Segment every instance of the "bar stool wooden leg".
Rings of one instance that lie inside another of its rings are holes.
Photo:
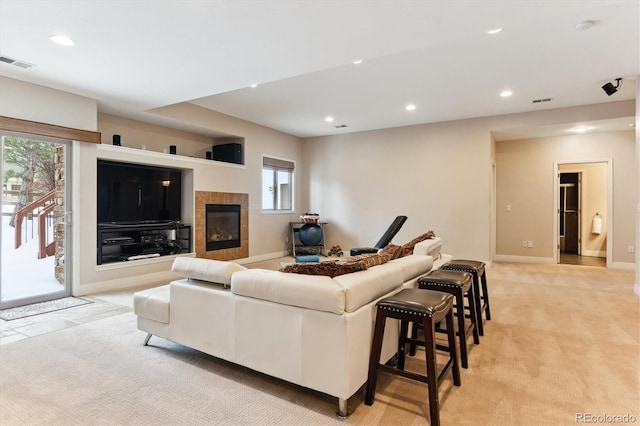
[[[430,420],[431,426],[439,426],[440,422],[439,411],[438,377],[437,373],[436,358],[435,327],[430,317],[425,317],[423,321],[423,327],[425,339],[425,351],[427,375],[432,380],[428,380],[428,392],[430,412]]]
[[[468,368],[467,347],[466,336],[465,323],[464,302],[464,298],[463,294],[459,293],[455,295],[456,305],[455,307],[456,311],[457,325],[458,331],[457,333],[459,337],[460,345],[461,364],[463,368]]]
[[[476,311],[475,296],[475,290],[473,284],[468,291],[468,298],[470,314],[470,319],[473,327],[472,331],[475,345],[480,343],[479,337],[478,322],[478,312]]]
[[[406,353],[406,338],[408,330],[408,321],[402,320],[401,322],[398,349],[398,353],[397,368],[400,370],[404,370]],[[413,344],[412,346],[413,350],[415,351]],[[415,325],[412,327],[415,328]]]
[[[460,368],[458,360],[457,348],[455,338],[455,332],[447,332],[448,340],[448,345],[451,359],[453,364],[452,367],[452,371],[453,381],[454,385],[459,386],[461,385]],[[446,317],[446,324],[447,330],[454,330],[454,318],[453,311],[450,311]]]
[[[374,329],[374,336],[373,340],[368,371],[368,378],[366,390],[365,401],[364,401],[366,405],[372,405],[374,400],[376,383],[378,374],[378,367],[380,360],[385,324],[386,320],[386,316],[383,310],[377,309],[376,319]]]
[[[482,316],[482,305],[479,279],[477,274],[473,274],[473,284],[474,298],[474,302],[476,313],[476,324],[479,336],[484,336],[484,330]]]
[[[488,290],[486,276],[486,270],[482,275],[481,279],[482,285],[483,296],[485,311],[486,318],[487,320],[491,320],[490,306],[489,303]],[[481,318],[482,311],[480,312],[480,316]]]

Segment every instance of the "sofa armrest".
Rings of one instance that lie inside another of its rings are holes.
[[[427,255],[431,256],[435,259],[438,259],[440,255],[442,245],[442,241],[440,237],[435,237],[428,239],[424,240],[418,243],[414,246],[413,255]]]

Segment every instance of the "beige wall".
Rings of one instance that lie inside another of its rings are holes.
[[[627,247],[634,244],[634,223],[633,210],[636,190],[634,153],[634,131],[617,132],[498,142],[496,146],[497,174],[497,255],[528,257],[551,261],[556,247],[552,232],[556,215],[554,208],[554,163],[570,163],[612,160],[613,171],[612,218],[607,218],[608,238],[612,239],[612,261],[615,267],[634,264],[634,255],[627,252]],[[522,240],[534,240],[534,248],[522,248]],[[507,204],[511,204],[511,211],[506,210]]]
[[[490,249],[490,192],[491,186],[490,133],[479,125],[478,119],[454,122],[397,128],[327,137],[304,139],[304,161],[308,166],[307,191],[310,195],[310,209],[327,221],[328,244],[341,244],[343,249],[374,244],[397,215],[408,215],[408,220],[393,242],[400,244],[431,229],[442,238],[446,251],[464,257],[487,260]]]
[[[308,168],[305,192],[310,194],[309,207],[328,221],[328,242],[347,248],[374,244],[397,214],[405,214],[410,218],[393,242],[402,243],[427,230],[432,230],[443,239],[444,251],[458,256],[488,261],[492,258],[492,157],[495,148],[497,189],[496,214],[497,253],[539,261],[550,261],[553,256],[553,161],[570,162],[615,157],[614,221],[619,222],[615,229],[614,262],[634,262],[625,251],[634,228],[629,208],[629,184],[633,185],[634,163],[629,131],[615,136],[606,143],[591,141],[587,152],[575,140],[556,146],[562,139],[541,142],[521,141],[510,143],[494,142],[491,132],[528,127],[635,115],[635,102],[617,102],[606,104],[524,113],[305,139],[303,143],[304,161]],[[521,240],[534,240],[534,247],[524,251]],[[507,200],[512,204],[512,215],[504,215]]]
[[[250,212],[250,257],[255,258],[268,257],[285,251],[288,223],[304,211],[318,211],[327,222],[327,244],[339,243],[344,248],[374,244],[396,215],[407,214],[410,218],[396,239],[399,244],[430,228],[443,238],[445,251],[457,256],[486,260],[491,258],[492,160],[494,147],[491,131],[572,121],[587,118],[592,120],[635,114],[635,102],[613,102],[606,104],[407,127],[300,140],[296,137],[189,104],[181,104],[155,110],[154,114],[173,120],[177,127],[187,125],[195,131],[183,132],[97,113],[96,101],[47,88],[1,78],[0,114],[13,117],[102,132],[104,145],[74,143],[72,180],[74,187],[74,294],[129,287],[165,279],[170,262],[138,266],[133,264],[96,267],[96,158],[107,158],[183,168],[192,186],[189,190],[236,192],[249,193],[250,205],[260,204],[261,154],[294,160],[296,164],[295,213],[268,215],[256,210]],[[590,155],[614,159],[615,184],[614,191],[614,261],[629,262],[626,248],[633,233],[634,189],[625,184],[636,180],[636,165],[630,164],[627,134],[614,137],[605,144],[588,142]],[[539,153],[533,150],[530,158],[516,151],[527,144],[507,145],[495,144],[498,179],[510,171],[520,179],[517,168],[527,168],[530,160],[543,162],[525,181],[544,204],[552,203],[552,161],[586,160],[581,146],[566,144],[559,148],[547,141],[548,148]],[[220,133],[245,137],[245,166],[223,165],[201,159],[209,144],[208,138]],[[550,219],[540,219],[543,215],[533,214],[531,220],[513,224],[498,217],[497,232],[503,236],[505,226],[517,231],[531,227],[532,240],[539,241],[538,232],[548,233]],[[124,148],[110,146],[113,133],[122,134]],[[162,150],[172,144],[178,145],[179,156],[164,154]],[[547,250],[533,256],[550,257],[551,243]],[[547,189],[540,192],[533,190],[540,181]],[[512,155],[521,155],[520,161],[510,161]],[[144,144],[148,150],[137,149]]]

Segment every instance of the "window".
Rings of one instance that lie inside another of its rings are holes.
[[[287,160],[279,159],[263,156],[262,177],[262,210],[273,211],[293,211],[293,182],[294,162]]]

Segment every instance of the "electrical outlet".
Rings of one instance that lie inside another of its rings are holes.
[[[630,253],[634,253],[634,247],[633,245],[629,245],[628,248],[628,252]]]
[[[526,248],[527,246],[527,242],[528,241],[524,240],[522,242],[522,247]]]
[[[533,241],[527,241],[527,246],[528,248],[532,248],[533,246]]]

